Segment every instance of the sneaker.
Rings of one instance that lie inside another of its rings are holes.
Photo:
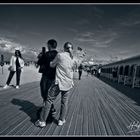
[[[46,126],[46,122],[42,122],[38,120],[35,122],[35,126],[40,127],[42,128]]]
[[[19,89],[19,86],[16,86],[16,89]]]
[[[59,120],[58,123],[59,126],[62,126],[66,121],[65,120],[61,121],[63,120]]]
[[[9,87],[10,86],[6,84],[3,88],[5,89]]]
[[[56,110],[54,108],[51,110],[51,114],[54,115],[56,114]]]

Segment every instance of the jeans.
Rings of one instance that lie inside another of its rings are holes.
[[[46,100],[48,95],[48,91],[54,81],[54,80],[49,79],[44,75],[43,74],[40,82],[40,85],[41,95],[44,103]],[[54,106],[52,103],[51,110],[54,110]]]
[[[18,69],[15,71],[10,71],[10,73],[7,81],[6,84],[9,85],[15,73],[16,72],[16,85],[18,85],[19,87],[20,81],[21,70],[19,69]]]
[[[40,82],[40,85],[41,95],[44,101],[47,99],[48,91],[51,86],[51,84],[52,84],[54,80],[51,80],[49,79],[44,75],[43,74]]]
[[[68,102],[68,94],[69,92],[67,91],[60,91],[59,86],[57,85],[52,84],[52,85],[49,90],[47,100],[45,102],[45,106],[43,106],[40,116],[40,121],[44,121],[43,122],[47,120],[51,107],[51,106],[53,102],[59,94],[61,92],[61,104],[60,115],[59,119],[62,120],[64,120],[66,115]]]

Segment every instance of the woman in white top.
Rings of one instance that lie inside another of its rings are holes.
[[[9,76],[7,80],[6,85],[3,87],[5,88],[9,87],[9,85],[16,71],[16,87],[18,90],[20,83],[21,70],[22,71],[23,71],[24,63],[24,61],[21,54],[20,50],[16,49],[15,51],[15,55],[11,57],[10,61],[10,65],[9,70],[10,71]]]
[[[56,67],[56,74],[54,83],[52,85],[49,90],[47,99],[45,103],[45,105],[42,109],[40,116],[40,119],[34,124],[37,126],[41,127],[45,127],[46,125],[46,121],[48,117],[51,107],[51,105],[61,91],[61,106],[60,115],[58,123],[58,125],[63,125],[65,122],[65,118],[67,110],[68,99],[69,91],[73,86],[74,85],[73,80],[73,74],[75,66],[75,64],[72,53],[73,53],[73,46],[70,42],[66,42],[64,45],[64,52],[60,53],[58,53],[54,60],[50,63],[51,68],[52,67]]]

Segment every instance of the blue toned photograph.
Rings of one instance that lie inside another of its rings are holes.
[[[123,4],[115,3],[29,3],[2,4],[1,2],[0,7],[0,137],[12,136],[31,137],[63,137],[99,137],[115,137],[140,136],[140,4],[127,3]]]

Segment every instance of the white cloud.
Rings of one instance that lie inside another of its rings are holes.
[[[140,24],[140,21],[138,20],[136,21],[124,21],[120,23],[122,26],[129,26],[127,27],[134,26]]]
[[[78,33],[75,38],[74,40],[81,42],[95,42],[96,40],[94,38],[94,33],[90,32],[85,32],[81,33]]]
[[[0,42],[0,46],[1,50],[11,52],[13,53],[13,51],[16,50],[14,49],[18,47],[21,51],[23,49],[21,45],[17,43],[13,42],[12,42],[9,40],[2,38],[2,40]]]
[[[86,38],[75,38],[74,40],[81,42],[94,42],[95,40],[94,39]]]
[[[30,48],[20,44],[21,43],[17,43],[2,37],[0,37],[0,50],[3,51],[13,53],[15,52],[15,48],[18,48],[21,52],[22,54],[26,54],[27,55],[36,57],[37,54],[36,51],[32,51]]]
[[[82,43],[82,42],[85,43],[83,42],[87,43],[86,42],[91,44],[93,46],[97,48],[103,48],[110,47],[113,41],[119,37],[119,34],[116,32],[109,30],[105,30],[107,31],[103,31],[89,32],[84,32],[80,34],[81,33],[78,33],[74,40],[75,40]]]
[[[82,34],[79,36],[85,37],[89,37],[89,38],[93,37],[94,33],[92,32],[86,32]]]

